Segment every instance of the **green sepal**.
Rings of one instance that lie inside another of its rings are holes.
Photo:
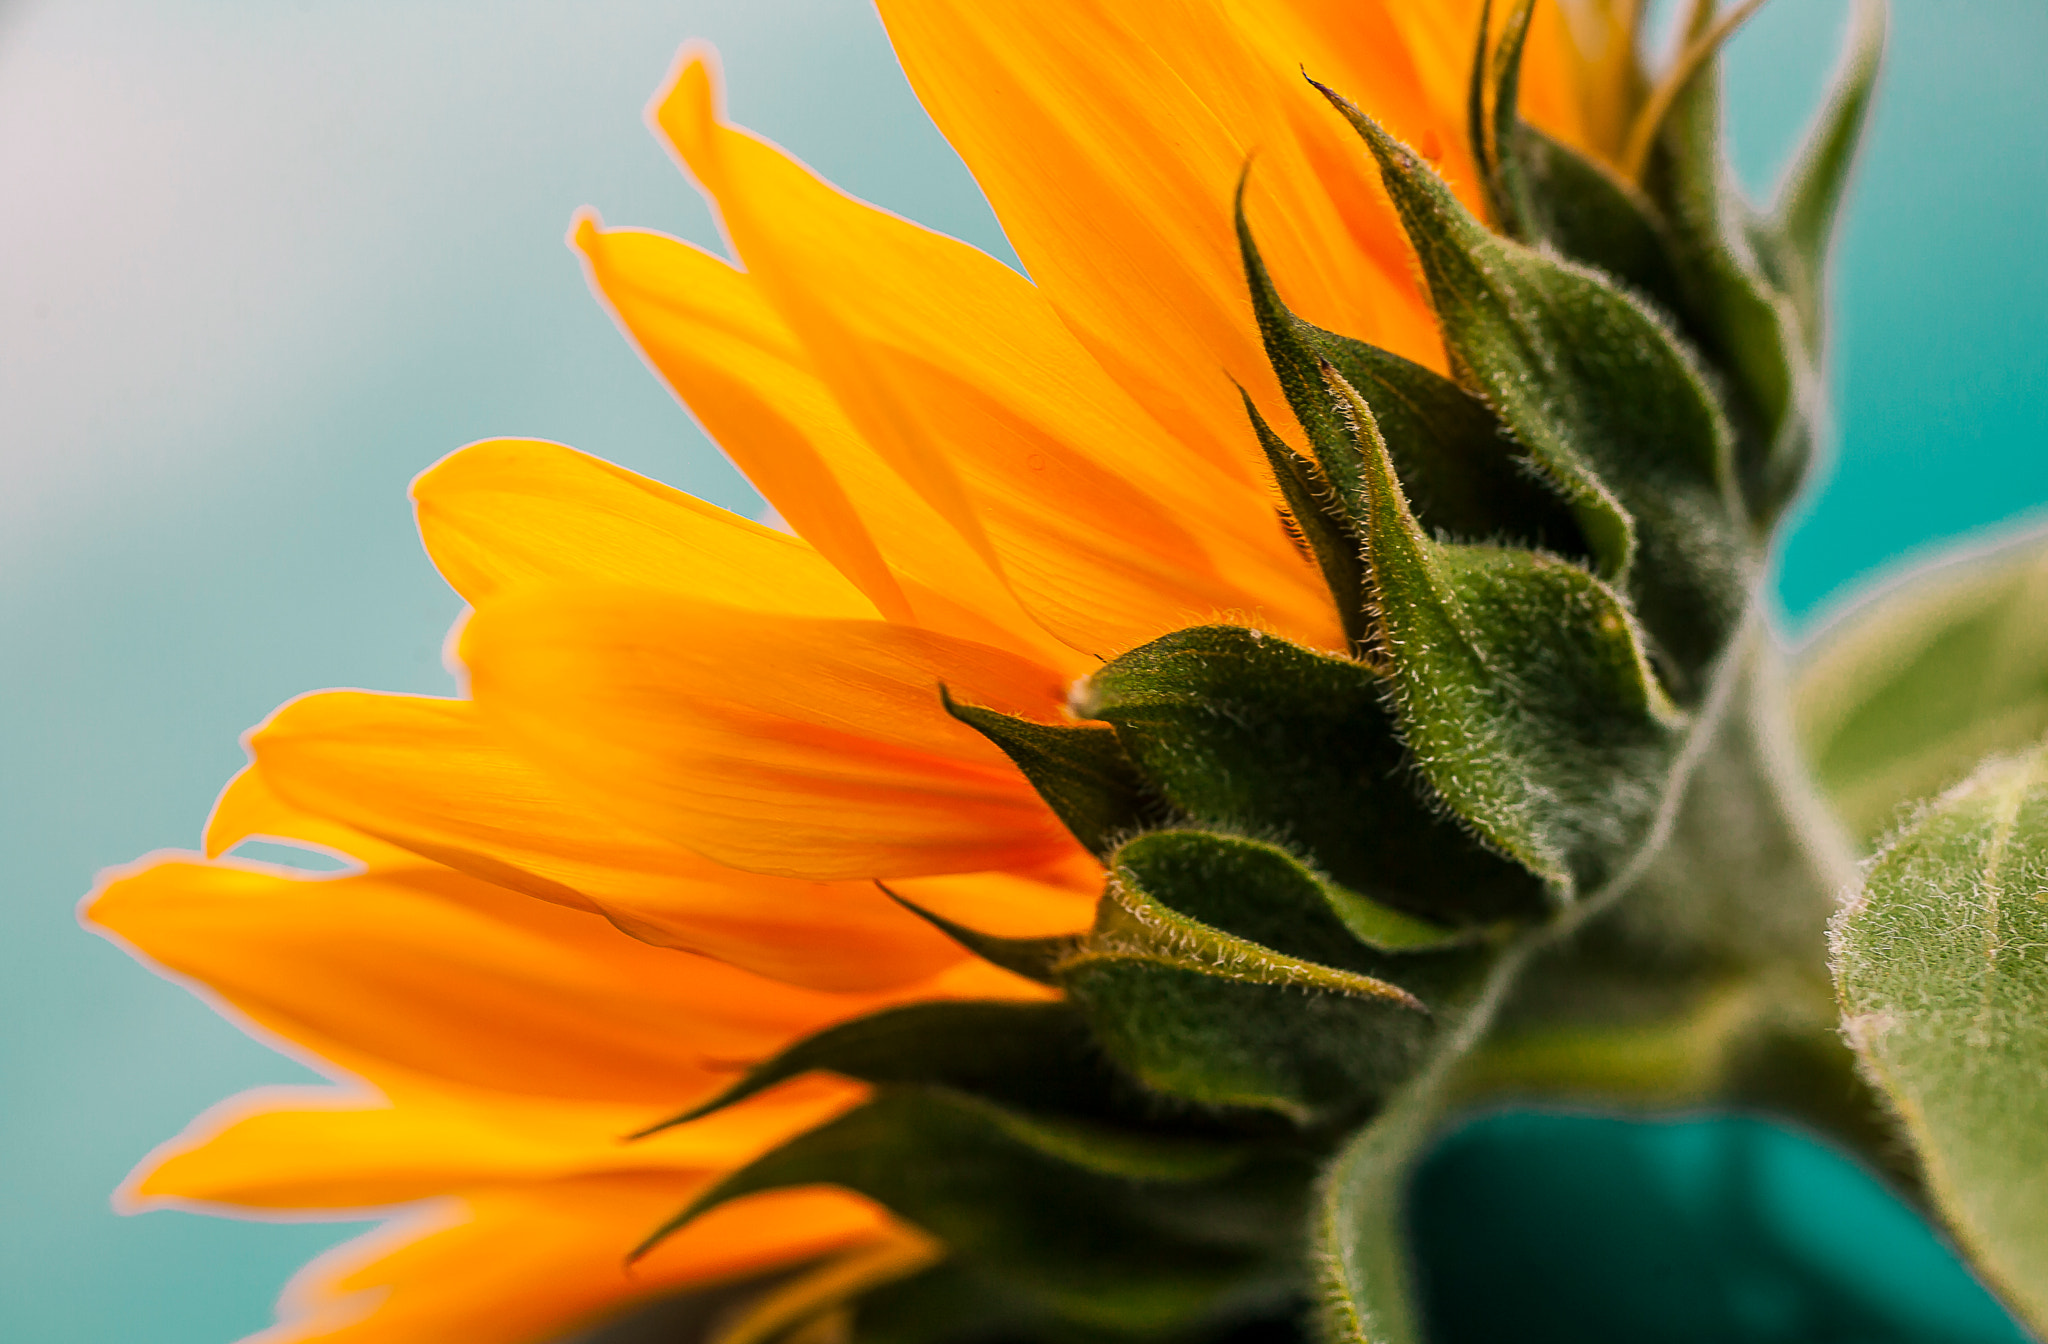
[[[994,935],[969,928],[914,903],[883,884],[877,883],[881,890],[897,903],[926,921],[976,956],[1023,978],[1047,985],[1057,984],[1055,968],[1079,944],[1079,937],[1070,935],[1016,938]]]
[[[1195,832],[1159,832],[1131,842],[1119,851],[1094,930],[1082,949],[1060,967],[1061,983],[1089,1017],[1100,1042],[1121,1065],[1156,1091],[1206,1105],[1270,1110],[1305,1124],[1366,1111],[1405,1077],[1437,1027],[1434,1015],[1410,989],[1387,977],[1394,969],[1441,1001],[1453,1001],[1478,953],[1380,955],[1356,942],[1327,907],[1316,884],[1273,847]],[[1278,947],[1222,928],[1186,911],[1229,917],[1277,938]]]
[[[1909,821],[1869,864],[1862,894],[1839,913],[1832,927],[1833,962],[1845,1036],[1893,1107],[1922,1164],[1929,1192],[1977,1270],[2036,1331],[2048,1329],[2048,745],[2016,757],[1993,760]]]
[[[1517,112],[1520,67],[1535,0],[1515,0],[1503,25],[1498,43],[1489,49],[1492,38],[1492,0],[1483,0],[1467,90],[1467,133],[1489,209],[1511,234],[1527,214],[1527,204],[1509,158]]]
[[[1134,1099],[1136,1088],[1113,1071],[1092,1044],[1086,1019],[1069,1004],[1002,1001],[932,1001],[891,1008],[832,1027],[804,1039],[749,1070],[741,1080],[716,1097],[643,1132],[637,1138],[701,1118],[808,1072],[826,1071],[871,1084],[934,1084],[1024,1110],[1107,1118]]]
[[[1517,865],[1477,843],[1415,776],[1389,707],[1387,678],[1359,661],[1317,653],[1274,636],[1237,626],[1206,626],[1178,631],[1123,655],[1098,671],[1076,690],[1077,711],[1113,724],[1131,758],[1175,809],[1200,826],[1282,841],[1332,881],[1370,900],[1440,924],[1459,925],[1539,915],[1544,907],[1541,885]]]
[[[1112,731],[1090,726],[1043,724],[983,707],[959,702],[943,686],[939,689],[945,709],[955,718],[980,732],[1005,753],[1079,842],[1099,857],[1111,852],[1117,843],[1160,819],[1158,806]]]
[[[1665,663],[1674,694],[1689,700],[1704,692],[1703,674],[1742,616],[1754,567],[1745,510],[1734,480],[1730,431],[1698,365],[1661,319],[1598,273],[1499,237],[1470,215],[1435,173],[1344,98],[1326,89],[1369,146],[1422,266],[1454,367],[1487,400],[1537,463],[1562,485],[1577,511],[1602,574],[1623,588]]]
[[[1319,327],[1295,315],[1282,300],[1264,264],[1245,216],[1241,181],[1235,224],[1254,311],[1269,362],[1337,498],[1336,510],[1355,524],[1359,469],[1345,432],[1342,410],[1334,404],[1317,371],[1322,360],[1337,366],[1373,405],[1402,479],[1426,525],[1466,539],[1510,537],[1565,554],[1586,554],[1586,542],[1570,506],[1530,466],[1487,405],[1455,383],[1398,355]]]
[[[1777,241],[1779,280],[1800,316],[1810,355],[1819,357],[1824,336],[1824,294],[1827,260],[1839,209],[1865,125],[1887,40],[1886,8],[1880,0],[1860,0],[1843,62],[1833,81],[1827,101],[1812,124],[1776,192],[1768,223]]]
[[[1768,527],[1797,488],[1812,458],[1821,390],[1807,355],[1796,307],[1771,278],[1765,227],[1735,184],[1723,153],[1718,62],[1709,60],[1672,104],[1644,171],[1643,187],[1665,221],[1681,295],[1679,311],[1684,329],[1710,363],[1722,372],[1737,444],[1737,476],[1759,528]],[[1701,25],[1711,22],[1713,5],[1696,9]]]
[[[1178,913],[1285,954],[1376,975],[1393,962],[1363,953],[1355,943],[1378,954],[1436,950],[1472,942],[1473,935],[1417,919],[1327,880],[1279,844],[1246,836],[1187,829],[1151,832],[1124,845],[1115,857],[1116,873],[1134,879]]]
[[[1001,1339],[1076,1341],[1071,1329],[1061,1329],[1030,1296],[956,1258],[864,1294],[853,1305],[852,1339],[859,1344],[956,1344],[968,1340]],[[1082,1338],[1093,1344],[1100,1338],[1091,1332]]]
[[[1529,204],[1525,240],[1545,243],[1566,257],[1595,268],[1667,312],[1677,312],[1681,293],[1664,228],[1651,204],[1638,189],[1607,168],[1525,122],[1515,129],[1511,158]]]
[[[1438,543],[1423,533],[1408,506],[1363,401],[1356,408],[1369,488],[1368,555],[1403,738],[1421,771],[1448,805],[1500,850],[1518,860],[1566,900],[1603,882],[1645,835],[1665,791],[1685,721],[1660,688],[1627,605],[1603,581],[1575,566],[1532,551]],[[1351,396],[1335,375],[1332,386]]]
[[[1487,59],[1483,34],[1474,64],[1470,97],[1474,145],[1490,207],[1506,234],[1532,246],[1547,246],[1565,257],[1596,268],[1664,309],[1676,311],[1680,293],[1664,230],[1653,204],[1637,189],[1612,171],[1520,119],[1518,105],[1519,73],[1534,0],[1521,0],[1511,15],[1492,59]]]
[[[1234,1223],[1214,1216],[1211,1202],[1236,1210],[1245,1207],[1244,1178],[1270,1182],[1274,1164],[1244,1145],[1161,1138],[1139,1131],[1022,1115],[985,1100],[933,1086],[884,1086],[863,1105],[782,1145],[715,1183],[642,1244],[640,1255],[709,1210],[753,1193],[829,1184],[861,1194],[945,1242],[951,1256],[1061,1317],[1103,1329],[1151,1334],[1195,1319],[1265,1270],[1292,1199],[1284,1180],[1265,1198],[1280,1207]]]
[[[1285,502],[1290,533],[1299,540],[1319,566],[1336,607],[1349,647],[1361,648],[1366,638],[1368,601],[1364,585],[1364,565],[1360,541],[1320,464],[1295,452],[1272,431],[1247,393],[1243,396],[1246,411]]]

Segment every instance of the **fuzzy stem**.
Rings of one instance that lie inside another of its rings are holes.
[[[1465,1105],[1527,1101],[1651,1109],[1712,1105],[1761,1110],[1804,1124],[1841,1143],[1917,1198],[1918,1176],[1840,1037],[1825,957],[1826,921],[1857,879],[1853,850],[1796,756],[1787,717],[1783,658],[1773,632],[1753,621],[1738,650],[1734,696],[1691,774],[1664,842],[1628,890],[1533,965],[1502,1012],[1494,1037],[1469,1060],[1459,1083]]]

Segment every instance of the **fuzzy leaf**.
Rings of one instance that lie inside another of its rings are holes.
[[[2018,750],[2048,734],[2048,540],[2038,535],[1986,556],[1967,556],[1928,566],[1898,585],[1872,596],[1833,623],[1807,657],[1796,688],[1795,713],[1806,754],[1842,818],[1866,842],[1890,825],[1902,804],[1937,792],[1962,778],[1977,761],[1994,752]]]
[[[1538,914],[1543,908],[1541,886],[1517,865],[1479,846],[1415,778],[1386,702],[1387,680],[1361,662],[1317,653],[1242,626],[1209,626],[1180,631],[1126,654],[1095,673],[1076,695],[1078,710],[1113,724],[1132,759],[1177,810],[1200,825],[1282,841],[1336,883],[1377,903],[1447,925]]]
[[[1042,724],[983,707],[957,702],[941,687],[942,700],[949,714],[979,731],[1005,753],[1082,845],[1100,856],[1157,817],[1158,808],[1112,732],[1093,727]]]
[[[1704,673],[1741,618],[1754,568],[1743,504],[1735,488],[1730,432],[1694,359],[1658,317],[1598,274],[1499,237],[1470,215],[1435,173],[1356,108],[1333,93],[1329,95],[1367,140],[1420,261],[1454,365],[1463,379],[1484,395],[1538,464],[1558,481],[1574,504],[1603,574],[1623,586],[1665,662],[1676,695],[1689,700],[1704,692]]]
[[[812,1185],[836,1185],[863,1195],[942,1240],[955,1258],[1068,1319],[1101,1329],[1155,1332],[1198,1316],[1261,1269],[1291,1202],[1289,1185],[1269,1163],[1242,1146],[1156,1138],[1141,1132],[1028,1117],[942,1087],[882,1087],[868,1103],[779,1147],[713,1185],[649,1241],[649,1247],[706,1211],[751,1193]],[[1235,1222],[1204,1215],[1210,1193],[1234,1208],[1243,1203],[1234,1183],[1251,1177],[1273,1185],[1276,1208],[1255,1209]]]
[[[1661,799],[1683,720],[1656,684],[1626,604],[1598,578],[1550,556],[1505,548],[1440,544],[1425,536],[1408,507],[1363,402],[1355,408],[1371,506],[1368,550],[1403,737],[1423,773],[1457,813],[1566,899],[1603,881],[1641,840]]]
[[[852,1020],[810,1036],[748,1071],[744,1078],[719,1096],[655,1128],[663,1129],[708,1115],[805,1073],[819,1069],[873,1084],[931,1083],[1026,1111],[1108,1116],[1133,1089],[1092,1049],[1086,1021],[1070,1004],[1058,1003],[941,1001],[904,1005]]]
[[[1834,927],[1834,965],[1846,1034],[1874,1080],[1891,1100],[1925,1168],[1928,1188],[1978,1270],[2037,1330],[2048,1328],[2048,746],[1994,761],[1929,806],[1891,839],[1869,867],[1863,894],[1839,915]]]
[[[1306,322],[1286,307],[1264,265],[1244,215],[1241,186],[1236,226],[1252,302],[1269,361],[1328,480],[1338,493],[1337,507],[1355,522],[1358,479],[1355,455],[1344,432],[1342,415],[1319,376],[1319,361],[1333,363],[1373,406],[1401,477],[1425,525],[1468,540],[1507,536],[1566,554],[1586,554],[1586,541],[1566,501],[1533,470],[1487,406],[1460,386],[1399,356]]]
[[[1060,966],[1060,978],[1113,1058],[1157,1091],[1205,1104],[1268,1109],[1300,1120],[1367,1107],[1405,1076],[1434,1029],[1433,1017],[1415,993],[1379,975],[1317,960],[1303,952],[1333,950],[1352,965],[1381,970],[1394,963],[1353,941],[1322,904],[1318,886],[1274,847],[1185,832],[1162,832],[1130,842],[1118,853],[1096,927],[1082,950]],[[1434,957],[1412,954],[1397,959],[1412,981],[1429,981],[1432,996],[1450,999],[1470,953]],[[1270,912],[1258,932],[1281,935],[1276,947],[1221,929],[1184,909],[1222,906],[1238,920],[1257,919],[1262,903]]]

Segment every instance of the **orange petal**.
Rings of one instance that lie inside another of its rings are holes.
[[[125,1211],[202,1204],[214,1213],[241,1210],[360,1210],[503,1185],[607,1172],[644,1171],[692,1175],[706,1182],[836,1115],[867,1094],[864,1086],[815,1074],[689,1124],[627,1142],[625,1137],[675,1112],[670,1108],[563,1102],[502,1093],[407,1087],[393,1101],[325,1088],[260,1088],[217,1105],[147,1159],[116,1198]]]
[[[312,850],[381,871],[397,871],[422,864],[418,854],[375,838],[338,821],[312,814],[278,796],[253,764],[237,773],[217,798],[204,829],[204,853],[209,858],[222,857],[244,841],[259,840]]]
[[[1059,716],[1063,689],[1055,673],[995,649],[900,625],[769,617],[654,592],[592,588],[525,591],[480,609],[466,631],[464,649],[478,703],[519,749],[625,821],[730,865],[779,876],[841,880],[1032,867],[1074,854],[1078,847],[1006,757],[941,707],[941,684],[978,703],[1046,719]]]
[[[1441,367],[1442,357],[1433,322],[1411,276],[1399,229],[1356,138],[1302,79],[1298,65],[1261,48],[1210,0],[1167,0],[1139,7],[1087,0],[1032,6],[971,0],[883,0],[882,13],[916,92],[980,182],[1031,275],[1082,342],[1137,399],[1193,449],[1256,480],[1260,469],[1232,379],[1250,389],[1279,418],[1281,404],[1251,316],[1230,216],[1233,187],[1250,161],[1252,221],[1284,295],[1312,320]]]
[[[885,1002],[876,996],[822,994],[764,980],[722,963],[640,943],[592,917],[442,870],[312,879],[254,865],[169,859],[115,875],[91,903],[87,916],[166,971],[206,984],[256,1025],[369,1080],[423,1076],[478,1088],[587,1101],[681,1106],[729,1081],[734,1064],[762,1058],[796,1037]]]
[[[727,512],[645,477],[561,445],[527,440],[493,440],[459,450],[417,477],[412,488],[423,540],[438,569],[464,600],[476,605],[507,585],[534,580],[589,580],[678,587],[704,597],[770,612],[859,619],[875,617],[876,606],[808,543]]]
[[[1337,630],[1319,581],[1278,528],[1264,485],[1219,469],[1166,434],[1083,350],[1028,280],[978,250],[848,197],[772,146],[721,121],[712,71],[702,56],[686,62],[656,112],[660,125],[721,211],[736,250],[778,306],[867,440],[895,463],[931,454],[946,467],[947,484],[923,492],[966,536],[986,538],[1003,572],[1033,615],[1075,647],[1104,656],[1223,611],[1256,612],[1334,638]]]
[[[621,824],[584,804],[512,750],[489,729],[472,702],[344,691],[305,696],[281,708],[248,740],[259,774],[271,789],[292,803],[480,878],[565,905],[598,911],[636,938],[712,956],[775,979],[831,990],[876,990],[923,979],[964,958],[963,950],[865,882],[820,883],[740,872]],[[1063,915],[1072,902],[1055,897]]]
[[[915,1237],[867,1202],[839,1190],[816,1188],[776,1192],[722,1206],[670,1239],[644,1260],[628,1264],[628,1254],[646,1234],[683,1205],[693,1187],[687,1179],[621,1175],[589,1177],[478,1194],[421,1218],[370,1234],[320,1258],[295,1277],[279,1307],[285,1323],[247,1344],[450,1344],[533,1344],[685,1286],[750,1275],[824,1255]]]
[[[862,439],[754,279],[699,248],[661,235],[632,230],[603,230],[584,217],[572,236],[597,287],[628,334],[699,421],[792,527],[874,600],[884,615],[1038,654],[1059,646],[1039,631],[984,560]]]
[[[1335,71],[1348,53],[1360,53],[1360,44],[1349,36],[1365,11],[1396,34],[1394,42],[1413,59],[1421,87],[1423,115],[1460,146],[1454,178],[1470,169],[1470,157],[1464,150],[1469,84],[1483,0],[1436,0],[1428,5],[1386,0],[1364,5],[1347,5],[1341,0],[1292,0],[1281,8],[1301,17],[1305,27],[1337,39],[1325,49]],[[1614,40],[1605,30],[1616,16],[1592,12],[1595,6],[1612,10],[1615,0],[1593,0],[1593,5],[1564,0],[1556,4],[1539,4],[1531,22],[1520,75],[1517,110],[1525,118],[1575,147],[1599,150],[1589,142],[1587,117],[1594,73],[1573,33],[1575,21],[1595,44]],[[1368,71],[1356,71],[1352,85],[1338,85],[1340,91],[1373,89]],[[1509,5],[1497,3],[1491,7],[1496,33],[1505,24]],[[1352,98],[1379,116],[1368,95]],[[1407,136],[1414,133],[1398,124],[1395,133]]]

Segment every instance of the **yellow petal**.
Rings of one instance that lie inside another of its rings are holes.
[[[211,859],[221,857],[246,840],[259,840],[315,851],[362,866],[393,872],[421,864],[418,854],[375,838],[338,821],[314,815],[278,796],[252,764],[236,774],[217,798],[204,829],[204,854]]]
[[[1231,221],[1231,192],[1250,161],[1252,221],[1283,293],[1306,317],[1441,368],[1441,345],[1412,275],[1398,228],[1354,135],[1302,80],[1298,62],[1263,49],[1209,0],[1170,0],[1139,6],[1084,0],[1033,6],[972,0],[885,0],[881,10],[913,86],[986,192],[1027,269],[1087,349],[1192,450],[1257,480],[1260,470],[1232,379],[1286,423],[1250,311]]]
[[[802,540],[754,523],[635,473],[557,444],[525,440],[493,440],[461,449],[418,476],[412,488],[423,540],[438,569],[464,600],[476,605],[506,586],[524,581],[581,579],[684,588],[706,598],[772,612],[857,619],[877,616],[877,608],[822,555]]]
[[[874,601],[884,615],[1042,656],[1075,658],[1023,614],[1006,586],[975,551],[865,442],[812,368],[808,356],[751,277],[693,245],[639,230],[602,230],[586,216],[571,237],[588,265],[590,278],[631,338],[700,422],[790,525]]]
[[[1064,690],[1054,673],[989,647],[892,624],[769,617],[652,592],[621,589],[526,590],[477,611],[462,648],[478,703],[519,749],[622,820],[737,868],[816,880],[863,879],[1031,867],[1075,854],[1079,848],[1025,781],[993,745],[945,713],[938,693],[942,683],[978,703],[1041,718],[1058,717]]]
[[[721,1206],[670,1239],[644,1260],[628,1264],[631,1248],[689,1198],[688,1179],[619,1175],[590,1177],[478,1194],[346,1245],[314,1262],[293,1281],[279,1307],[285,1323],[247,1344],[534,1344],[683,1286],[751,1275],[825,1255],[912,1236],[864,1200],[826,1187],[781,1191]]]
[[[1217,468],[1175,440],[1103,372],[1024,277],[975,249],[846,196],[767,143],[720,120],[712,71],[701,56],[686,62],[657,111],[659,123],[718,207],[741,259],[769,293],[866,439],[893,463],[930,455],[946,467],[947,485],[923,490],[965,536],[984,538],[1027,610],[1073,646],[1103,657],[1223,611],[1261,614],[1323,643],[1337,634],[1319,579],[1283,536],[1263,486]]]
[[[962,950],[866,882],[809,882],[736,871],[615,821],[581,801],[517,754],[489,729],[472,702],[344,691],[305,696],[279,709],[248,741],[258,772],[270,789],[291,803],[480,878],[556,903],[600,912],[636,938],[712,956],[775,979],[831,990],[881,989],[923,979],[964,958]],[[1072,906],[1065,892],[1053,896],[1062,915]]]
[[[88,908],[88,917],[164,970],[209,985],[254,1025],[366,1079],[431,1077],[456,1085],[583,1101],[680,1106],[729,1082],[734,1062],[761,1059],[802,1034],[886,1003],[880,996],[823,994],[765,980],[720,962],[643,944],[592,917],[445,871],[313,878],[247,864],[169,859],[113,876]],[[903,991],[910,997],[930,997],[930,982]]]
[[[866,1095],[863,1085],[814,1074],[696,1121],[629,1142],[624,1137],[674,1113],[674,1108],[558,1101],[503,1093],[411,1086],[395,1090],[395,1099],[324,1088],[260,1088],[217,1105],[144,1161],[116,1199],[124,1211],[205,1205],[213,1212],[245,1210],[366,1210],[429,1197],[606,1172],[659,1172],[709,1181],[843,1111]]]

